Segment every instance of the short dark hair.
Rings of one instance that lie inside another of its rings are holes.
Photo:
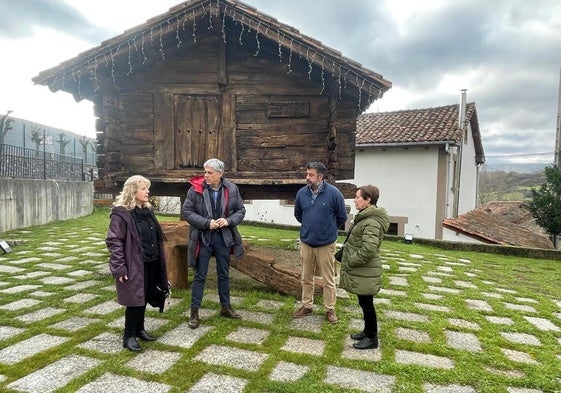
[[[365,186],[358,187],[358,192],[359,191],[363,199],[367,199],[370,198],[370,201],[372,205],[376,205],[378,201],[380,193],[378,187],[371,185],[363,185]]]
[[[324,177],[327,175],[328,171],[327,172],[327,167],[321,162],[313,161],[315,162],[309,162],[306,167],[308,169],[314,169],[316,170],[318,174],[320,174]]]

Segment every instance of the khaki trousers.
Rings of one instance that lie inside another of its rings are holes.
[[[302,266],[302,304],[307,308],[312,308],[314,299],[314,275],[321,275],[323,282],[323,294],[324,306],[326,310],[334,309],[336,301],[336,284],[335,280],[336,272],[334,256],[335,250],[335,243],[319,247],[311,247],[300,241],[300,254]]]

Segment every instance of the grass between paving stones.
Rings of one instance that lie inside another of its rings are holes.
[[[41,333],[69,338],[65,343],[13,365],[0,364],[0,375],[7,376],[6,385],[69,355],[77,355],[98,359],[99,365],[71,382],[57,393],[73,392],[107,372],[170,385],[173,393],[185,392],[208,372],[233,376],[249,380],[245,392],[343,392],[354,391],[323,383],[329,365],[396,376],[395,392],[423,392],[423,384],[472,386],[478,393],[505,393],[507,386],[538,389],[544,392],[561,392],[560,331],[540,331],[526,320],[525,316],[548,319],[559,327],[561,318],[560,300],[561,262],[510,257],[493,254],[445,251],[432,247],[386,240],[383,246],[384,265],[383,291],[378,298],[377,307],[380,326],[381,360],[375,362],[341,358],[344,340],[351,331],[349,322],[362,319],[355,295],[337,301],[337,309],[340,322],[336,325],[323,324],[320,333],[290,330],[291,316],[297,299],[260,286],[253,286],[249,280],[232,282],[232,296],[244,299],[237,309],[275,313],[275,320],[269,327],[248,320],[234,321],[215,316],[205,319],[204,324],[213,328],[188,349],[167,346],[158,341],[142,344],[145,349],[180,353],[181,359],[162,374],[153,374],[137,371],[127,365],[137,355],[124,350],[114,354],[103,354],[76,346],[106,332],[122,336],[122,326],[108,326],[124,316],[122,308],[105,315],[83,314],[84,309],[115,299],[113,280],[106,272],[107,255],[104,240],[109,220],[107,208],[99,208],[87,217],[2,234],[3,239],[20,240],[8,258],[38,258],[36,262],[25,263],[27,278],[22,280],[18,273],[10,274],[0,273],[1,289],[22,285],[38,285],[37,290],[53,294],[36,306],[15,311],[1,310],[0,325],[23,329],[20,333],[0,342],[0,350]],[[256,373],[194,360],[196,356],[210,345],[236,347],[269,355]],[[66,257],[75,257],[80,269],[92,272],[76,278],[76,282],[95,281],[94,285],[79,291],[68,290],[64,285],[45,285],[39,280],[46,276],[66,276],[38,265],[45,263],[62,263]],[[293,250],[298,231],[241,225],[240,233],[253,244]],[[172,298],[178,303],[161,314],[150,308],[146,317],[163,319],[168,322],[153,332],[158,337],[186,322],[190,296],[189,290],[172,289]],[[409,351],[445,357],[454,361],[454,367],[448,370],[396,363],[396,351]],[[325,341],[326,347],[322,357],[293,353],[280,349],[289,337],[302,337]],[[271,382],[269,375],[280,360],[309,367],[309,371],[296,383]],[[261,345],[227,341],[226,336],[240,326],[268,330],[272,333]],[[483,350],[476,352],[454,349],[447,344],[446,331],[468,332],[476,335]],[[494,310],[501,310],[500,317],[512,319],[512,325],[491,323],[485,316],[496,314],[471,309],[466,302],[470,300],[485,301]],[[32,323],[21,322],[16,318],[47,307],[66,309],[63,313]],[[84,317],[97,320],[86,328],[71,332],[52,326],[71,317]],[[535,336],[542,344],[538,346],[510,342],[503,337],[504,333],[523,333]],[[527,352],[538,364],[523,364],[509,360],[503,353],[504,349]],[[402,312],[429,316],[427,323],[385,317],[388,312]],[[24,296],[20,293],[1,293],[0,306],[25,298],[40,299],[36,296]],[[77,304],[63,301],[79,292],[97,295],[93,299]],[[264,310],[256,305],[261,299],[273,300],[283,304],[279,310]],[[525,313],[505,307],[505,303],[529,305],[537,312]],[[407,277],[407,287],[389,284],[392,277]],[[98,255],[88,257],[87,252],[72,251],[93,244]],[[428,334],[428,342],[410,340],[408,334]],[[203,308],[218,310],[219,304],[205,298]],[[438,288],[460,288],[460,295],[439,292]],[[428,306],[449,307],[451,312],[422,309]],[[216,293],[216,284],[210,278],[207,293]],[[454,275],[450,276],[438,267],[452,267]],[[178,217],[160,216],[160,220],[176,220]],[[449,319],[468,326],[457,327]],[[443,298],[426,298],[429,293]],[[406,329],[404,338],[396,333]],[[408,267],[417,270],[409,275]],[[7,262],[5,266],[20,266]],[[315,302],[321,304],[321,296]]]

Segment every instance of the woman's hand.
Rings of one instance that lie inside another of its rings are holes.
[[[128,275],[125,275],[118,278],[119,283],[120,282],[123,282],[128,280]]]

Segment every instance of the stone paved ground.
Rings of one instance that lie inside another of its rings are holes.
[[[321,333],[329,329],[318,306],[316,315],[298,320],[288,319],[288,337],[278,346],[265,345],[275,338],[275,326],[282,313],[283,302],[263,299],[251,301],[242,297],[233,297],[232,303],[242,316],[225,335],[226,345],[200,345],[202,338],[215,333],[216,327],[210,321],[218,312],[218,296],[210,291],[205,298],[206,307],[201,310],[202,326],[194,331],[187,327],[188,302],[172,297],[164,314],[148,311],[147,328],[159,336],[156,343],[142,343],[144,352],[122,356],[121,331],[123,324],[122,308],[114,300],[114,289],[107,279],[99,279],[107,274],[106,253],[102,234],[91,233],[85,238],[53,229],[52,240],[41,244],[39,256],[29,257],[25,243],[16,247],[13,253],[0,256],[0,312],[9,318],[0,327],[0,370],[12,370],[11,376],[0,373],[1,391],[43,393],[66,389],[82,392],[159,392],[177,391],[173,383],[161,383],[153,376],[176,370],[186,362],[185,350],[195,350],[189,361],[208,365],[208,371],[193,382],[187,392],[243,392],[253,375],[272,361],[267,379],[286,386],[283,391],[292,391],[290,385],[313,371],[314,361],[304,364],[298,359],[322,358],[327,344]],[[384,253],[387,284],[377,300],[382,328],[385,320],[395,322],[399,327],[383,333],[379,350],[355,351],[347,333],[338,347],[341,359],[328,367],[320,382],[339,391],[370,392],[407,391],[400,387],[394,370],[421,366],[430,376],[455,371],[457,360],[445,355],[449,349],[469,356],[496,357],[497,365],[484,367],[490,375],[503,375],[504,384],[492,391],[515,393],[539,393],[543,391],[520,387],[519,381],[544,362],[557,362],[561,371],[561,349],[555,359],[543,359],[538,356],[540,347],[547,344],[541,336],[561,346],[561,294],[546,306],[550,314],[537,314],[537,299],[518,295],[516,288],[501,288],[496,282],[479,280],[477,269],[471,269],[469,259],[449,260],[444,256],[436,259],[414,254]],[[456,384],[437,384],[426,382],[419,391],[434,393],[476,393],[475,387]],[[356,307],[338,309],[339,316],[348,315],[344,328],[348,333],[358,331],[362,326],[360,310]],[[485,323],[500,328],[503,346],[497,351],[487,353]],[[405,307],[396,307],[408,303],[410,283],[414,280],[425,282],[426,289],[421,298]],[[461,299],[462,306],[475,315],[481,315],[477,322],[457,318],[453,299]],[[437,340],[437,334],[446,350],[427,354],[422,347]],[[435,315],[444,316],[448,324],[436,333],[431,325]],[[273,360],[276,350],[294,354],[294,362]],[[185,316],[184,323],[170,325],[167,313],[179,313]],[[372,369],[383,358],[396,365],[381,372]],[[45,324],[44,332],[30,335],[30,327],[38,323]],[[49,298],[63,291],[64,301],[50,302]],[[103,326],[102,333],[88,334],[92,326]],[[117,359],[127,359],[118,367],[106,367]],[[78,377],[89,375],[80,384],[75,384]],[[561,384],[559,375],[548,376]],[[38,366],[28,368],[28,359]],[[127,370],[140,371],[132,376]],[[303,337],[310,332],[315,338]],[[243,370],[234,374],[228,370]],[[338,291],[341,298],[348,295]]]

